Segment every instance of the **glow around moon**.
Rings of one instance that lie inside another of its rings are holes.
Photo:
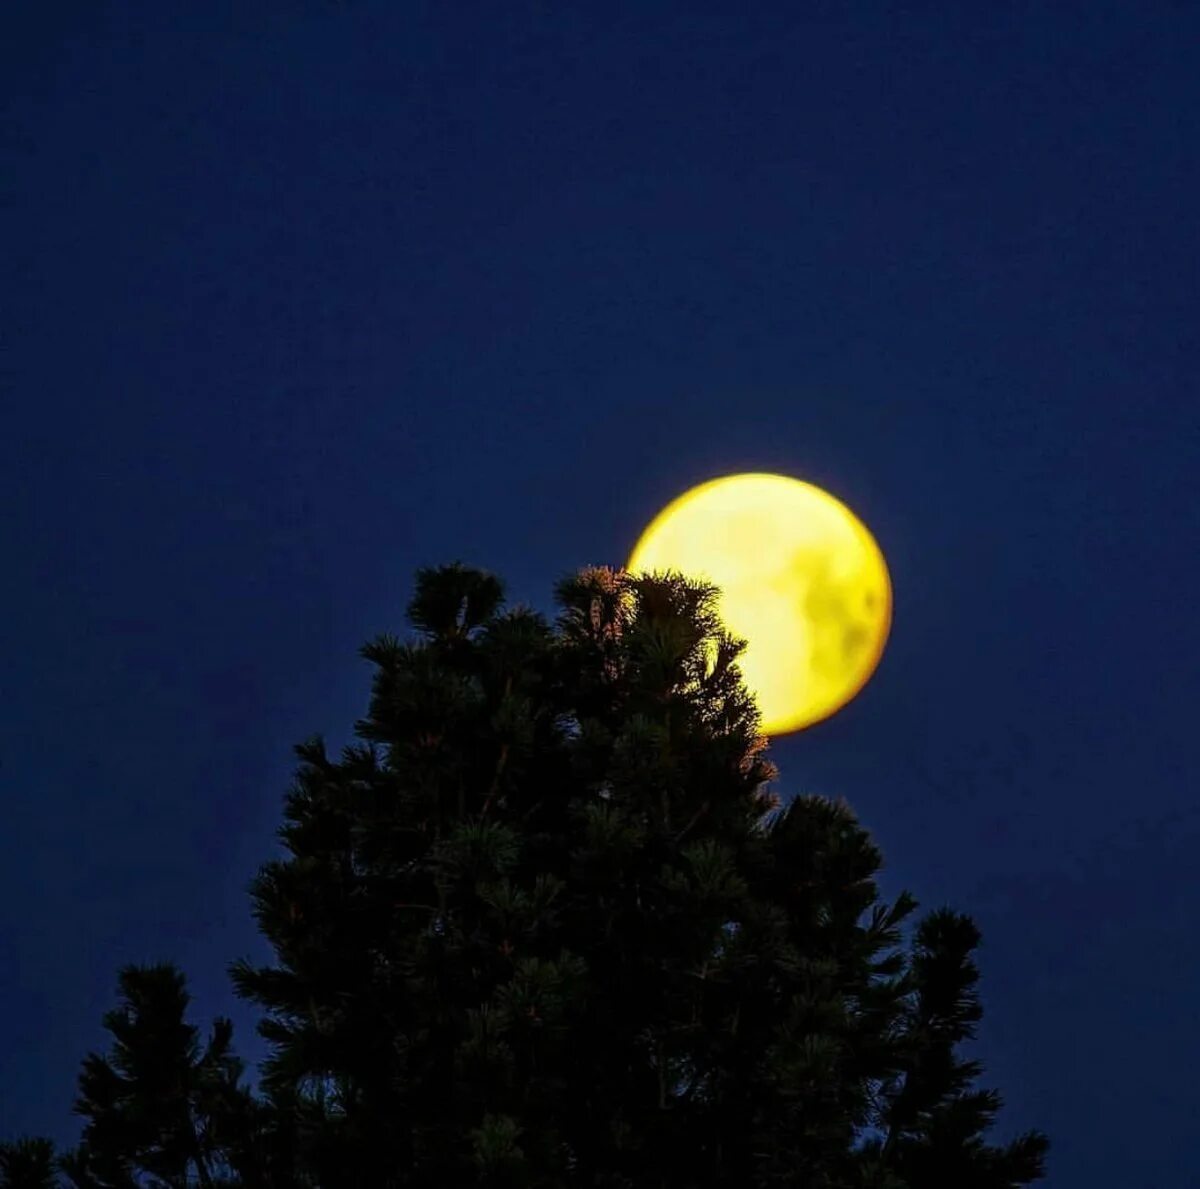
[[[891,626],[892,588],[883,554],[865,526],[846,506],[819,488],[792,478],[770,474],[741,474],[717,479],[692,489],[668,505],[647,528],[634,549],[626,569],[632,572],[677,570],[690,577],[705,578],[721,588],[719,614],[730,632],[748,641],[739,666],[762,711],[764,732],[778,735],[807,727],[835,713],[862,689],[878,665]]]

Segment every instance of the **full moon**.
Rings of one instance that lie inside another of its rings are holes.
[[[846,506],[820,488],[792,478],[773,474],[740,474],[717,479],[689,490],[666,507],[640,536],[626,568],[631,572],[674,570],[719,586],[719,614],[728,631],[748,641],[738,665],[761,710],[763,731],[774,736],[806,728],[834,714],[862,690],[881,658],[892,620],[892,587],[883,554],[866,527]]]

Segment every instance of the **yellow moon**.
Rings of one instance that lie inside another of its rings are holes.
[[[636,544],[626,569],[632,572],[676,570],[690,577],[705,578],[720,587],[719,614],[728,631],[748,642],[739,664],[748,688],[757,697],[764,733],[777,735],[802,729],[833,715],[863,688],[881,659],[892,621],[892,587],[883,554],[865,525],[843,504],[821,489],[793,478],[771,474],[740,474],[717,479],[693,488],[669,504],[651,523]]]

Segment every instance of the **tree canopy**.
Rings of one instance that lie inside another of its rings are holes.
[[[254,916],[275,957],[268,966],[237,960],[229,970],[237,994],[257,1006],[270,1051],[254,1093],[244,1087],[227,1020],[203,1043],[187,1019],[184,979],[171,965],[122,971],[120,1007],[106,1017],[113,1052],[84,1061],[77,1109],[86,1121],[79,1147],[57,1165],[77,1189],[136,1186],[489,1187],[496,1189],[927,1189],[1009,1189],[1040,1178],[1048,1142],[1035,1131],[1002,1145],[988,1139],[1001,1097],[976,1085],[983,1068],[960,1053],[981,1016],[973,921],[947,908],[917,918],[914,898],[880,899],[880,853],[845,802],[803,795],[781,803],[753,701],[737,668],[743,644],[721,628],[712,586],[677,575],[588,568],[558,583],[556,619],[506,604],[496,577],[458,564],[420,571],[408,613],[413,637],[380,636],[361,650],[375,668],[369,705],[352,743],[333,759],[319,736],[302,743],[280,833],[284,854],[262,866],[251,888]],[[29,1139],[0,1150],[0,1187],[53,1185],[53,1151]]]

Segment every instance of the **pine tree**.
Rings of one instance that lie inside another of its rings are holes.
[[[242,1066],[231,1050],[232,1024],[218,1018],[203,1049],[196,1028],[184,1019],[189,1000],[182,973],[170,964],[125,967],[119,974],[120,1005],[103,1017],[114,1043],[108,1056],[92,1053],[83,1062],[75,1111],[87,1120],[79,1147],[62,1158],[62,1168],[77,1189],[124,1189],[148,1183],[161,1189],[181,1189],[194,1184],[206,1189],[251,1183],[242,1175],[251,1170],[249,1126],[256,1106],[240,1083]]]
[[[838,1189],[1019,1186],[1040,1177],[1047,1142],[1036,1132],[1000,1147],[985,1140],[1001,1100],[973,1087],[981,1068],[956,1054],[979,1017],[974,924],[946,909],[925,917],[906,949],[903,932],[917,905],[907,893],[882,904],[874,880],[882,859],[846,804],[809,796],[778,804],[754,706],[736,667],[742,644],[720,628],[712,587],[674,575],[643,577],[591,568],[560,583],[554,624],[524,607],[506,611],[497,579],[458,565],[420,572],[409,614],[417,640],[382,636],[362,650],[376,668],[368,713],[337,761],[318,737],[296,748],[301,763],[280,834],[289,855],[264,866],[252,888],[256,917],[277,958],[266,968],[239,961],[230,970],[238,992],[266,1009],[261,1031],[271,1044],[256,1140],[269,1132],[294,1164],[289,1183],[327,1188],[461,1185],[662,1189],[787,1186]],[[160,1146],[184,1158],[188,1132],[175,1123]]]
[[[228,1020],[218,1020],[202,1048],[182,975],[174,966],[129,967],[120,974],[121,1005],[105,1017],[113,1051],[85,1059],[76,1110],[87,1120],[79,1147],[57,1162],[76,1189],[292,1189],[483,1186],[493,1189],[926,1189],[1011,1189],[1040,1178],[1048,1142],[1036,1131],[1000,1146],[986,1140],[1000,1106],[999,1094],[975,1087],[982,1067],[958,1054],[980,1017],[975,924],[947,908],[926,915],[905,938],[917,905],[907,893],[882,903],[875,882],[882,857],[844,802],[801,796],[782,806],[737,660],[743,645],[721,629],[712,587],[671,574],[648,577],[592,568],[559,583],[554,624],[523,607],[505,611],[497,579],[457,565],[420,572],[409,614],[416,640],[382,636],[362,650],[376,668],[368,712],[338,761],[317,737],[296,748],[300,763],[280,834],[288,856],[263,865],[252,887],[255,917],[276,954],[272,966],[232,965],[234,988],[266,1010],[259,1029],[272,1045],[257,1096],[243,1087]],[[54,1186],[55,1155],[48,1140],[0,1145],[3,1186]]]

